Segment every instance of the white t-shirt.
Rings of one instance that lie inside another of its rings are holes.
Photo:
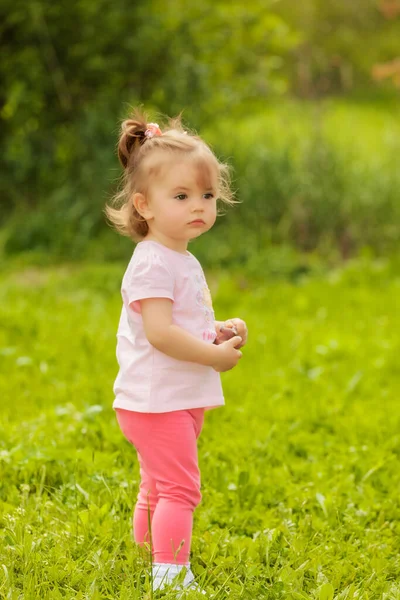
[[[223,405],[224,400],[220,376],[212,367],[175,359],[159,351],[148,342],[144,331],[139,300],[147,298],[170,298],[173,302],[172,322],[189,332],[197,338],[207,343],[213,343],[216,337],[214,313],[209,289],[200,262],[189,252],[183,254],[168,248],[157,242],[146,240],[137,244],[122,280],[121,290],[123,305],[117,335],[117,358],[120,369],[114,384],[115,399],[112,407],[141,412],[158,413],[203,407],[208,409]]]

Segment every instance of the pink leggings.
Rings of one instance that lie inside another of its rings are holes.
[[[163,413],[140,413],[116,408],[117,419],[122,432],[128,441],[133,444],[137,451],[140,468],[141,480],[138,497],[133,516],[134,541],[142,546],[146,543],[151,543],[154,562],[185,564],[189,562],[194,510],[201,500],[200,485],[200,475],[198,466],[197,443],[204,421],[204,408]],[[151,541],[148,526],[150,516],[151,524]]]

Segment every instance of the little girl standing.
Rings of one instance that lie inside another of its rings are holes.
[[[147,123],[146,117],[135,111],[132,117],[123,122],[118,148],[119,159],[124,168],[123,188],[113,200],[114,208],[107,206],[104,213],[119,232],[138,242],[123,277],[121,291],[123,304],[117,335],[117,359],[120,367],[114,386],[115,399],[113,405],[122,433],[136,449],[140,468],[141,483],[133,518],[134,539],[138,545],[151,544],[153,589],[160,589],[171,583],[185,566],[187,570],[181,586],[190,589],[199,589],[190,568],[190,550],[194,510],[201,501],[197,443],[203,424],[205,410],[224,405],[224,400],[219,373],[234,368],[243,354],[238,350],[247,340],[247,326],[241,319],[231,319],[224,323],[215,321],[210,294],[200,263],[187,249],[188,242],[211,229],[217,217],[217,198],[228,204],[233,203],[226,166],[220,163],[205,142],[183,130],[179,119],[172,120],[162,132],[156,123]],[[228,328],[238,334],[226,341]]]

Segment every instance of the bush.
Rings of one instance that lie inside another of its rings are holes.
[[[397,112],[387,107],[385,111],[369,106],[355,106],[329,102],[324,104],[286,103],[278,107],[270,106],[264,113],[238,122],[228,119],[219,121],[207,130],[200,132],[213,147],[217,154],[233,166],[235,187],[240,204],[229,210],[205,238],[195,242],[195,247],[209,264],[247,264],[253,255],[268,252],[271,245],[280,244],[303,251],[316,251],[325,256],[340,256],[344,258],[357,254],[361,248],[368,247],[378,255],[395,248],[400,237],[400,174],[395,163],[399,152]],[[22,200],[9,218],[1,239],[5,255],[34,250],[41,250],[58,258],[116,258],[128,255],[132,247],[130,240],[123,240],[106,225],[102,210],[116,184],[120,170],[112,153],[115,142],[111,127],[102,123],[99,114],[93,122],[79,123],[71,139],[80,132],[79,168],[60,169],[54,174],[54,187],[30,210]]]

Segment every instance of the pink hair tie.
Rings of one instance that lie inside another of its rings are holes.
[[[148,123],[144,134],[146,138],[151,138],[155,136],[161,136],[162,134],[158,124],[156,123]]]

